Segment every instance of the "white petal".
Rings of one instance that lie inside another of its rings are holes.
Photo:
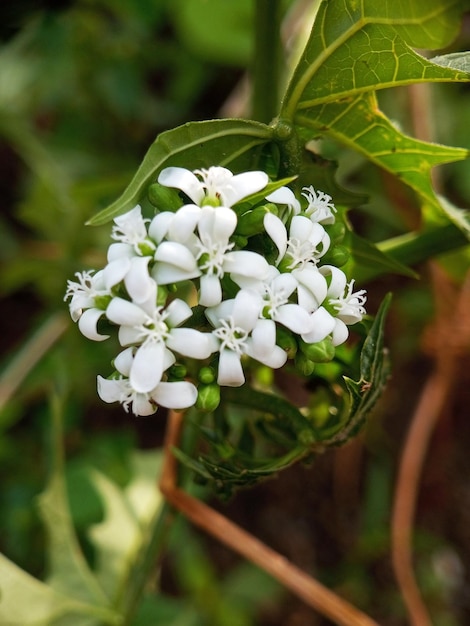
[[[307,333],[301,335],[303,340],[308,343],[316,343],[324,339],[335,329],[336,320],[327,310],[321,307],[311,315],[312,329]]]
[[[131,258],[123,256],[115,259],[106,265],[103,271],[105,284],[108,290],[123,280],[129,270],[131,266]]]
[[[153,399],[160,405],[167,408],[176,409],[183,409],[194,405],[197,399],[197,389],[193,384],[185,381],[178,381],[176,382],[161,382],[150,394]]]
[[[322,275],[326,276],[330,276],[329,284],[328,289],[328,296],[330,297],[337,298],[343,296],[345,289],[347,281],[346,276],[342,270],[334,266],[330,265],[325,265],[318,268]]]
[[[251,331],[255,326],[258,320],[262,305],[262,299],[254,292],[244,290],[240,290],[237,294],[235,298],[232,312],[232,316],[235,326],[239,326],[246,331]]]
[[[143,345],[137,349],[131,368],[129,379],[132,386],[137,392],[147,393],[153,390],[161,380],[163,372],[163,363],[165,346],[163,342],[152,342]]]
[[[168,348],[177,352],[182,355],[192,358],[203,360],[210,356],[211,352],[211,345],[208,339],[210,335],[191,328],[173,328],[166,341]]]
[[[204,241],[204,236],[208,236],[212,241],[222,242],[226,242],[233,233],[236,227],[237,221],[237,217],[235,213],[232,209],[222,206],[218,207],[204,206],[201,211],[201,214],[198,225],[198,231]]]
[[[271,213],[267,213],[264,218],[263,222],[266,232],[273,241],[278,249],[279,253],[276,263],[279,263],[286,253],[288,236],[286,228],[283,222],[276,216]]]
[[[336,318],[336,322],[335,327],[332,334],[332,342],[335,347],[343,343],[348,339],[349,331],[345,323],[341,319]]]
[[[306,267],[301,270],[293,270],[292,274],[299,284],[298,291],[298,304],[308,311],[312,311],[318,308],[323,302],[327,295],[327,282],[323,275],[314,267]]]
[[[267,184],[269,179],[266,173],[261,171],[249,171],[233,176],[229,185],[223,189],[223,193],[224,201],[230,206],[236,203],[240,200],[264,188]]]
[[[193,233],[199,221],[201,213],[201,209],[197,205],[192,204],[186,205],[177,210],[171,223],[168,232],[168,238],[173,241],[183,243],[187,241]]]
[[[243,370],[240,360],[240,356],[236,352],[227,349],[223,349],[220,354],[218,370],[218,377],[217,381],[220,386],[224,386],[237,387],[243,385],[245,381]]]
[[[127,243],[117,242],[118,243],[113,243],[109,246],[107,254],[107,259],[109,263],[117,259],[125,257],[130,258],[136,255],[133,246]]]
[[[141,331],[137,328],[130,326],[124,326],[119,327],[118,335],[118,339],[121,346],[131,346],[135,344],[137,345],[142,343],[142,335]]]
[[[112,403],[120,400],[126,384],[124,380],[112,380],[106,379],[99,375],[97,377],[97,391],[99,396],[104,402],[108,403]]]
[[[210,307],[205,310],[205,314],[207,318],[214,327],[218,327],[220,319],[225,319],[229,317],[232,313],[235,300],[230,298],[229,300],[225,300],[216,306]]]
[[[287,298],[294,292],[298,285],[298,283],[296,279],[292,273],[285,273],[279,274],[272,280],[272,286],[275,292],[283,291],[285,297]]]
[[[132,405],[132,411],[134,415],[139,416],[148,416],[153,414],[157,411],[158,407],[151,403],[148,398],[148,394],[136,393],[133,400]]]
[[[199,304],[208,307],[213,307],[220,303],[222,298],[222,290],[219,278],[214,274],[205,274],[200,277],[200,285]]]
[[[177,283],[199,277],[201,275],[201,271],[197,268],[190,272],[166,263],[157,263],[152,270],[152,276],[159,285],[167,285]]]
[[[293,210],[294,214],[298,214],[301,208],[300,203],[295,196],[293,192],[290,188],[283,186],[271,193],[265,198],[270,202],[281,204],[286,204]]]
[[[312,327],[311,317],[305,309],[298,305],[289,303],[279,307],[275,320],[295,333],[300,334],[306,333],[310,331]]]
[[[162,185],[179,189],[183,191],[191,200],[197,204],[200,204],[205,195],[203,186],[195,174],[185,168],[175,167],[169,167],[162,170],[158,178],[158,182]]]
[[[267,358],[274,348],[276,340],[276,330],[274,321],[270,320],[259,320],[252,332],[251,337],[251,342],[249,342],[250,348],[246,353],[256,359],[263,358]]]
[[[150,238],[157,243],[160,243],[166,235],[175,216],[173,212],[166,211],[157,214],[152,220],[149,226],[148,233]]]
[[[269,271],[269,265],[264,257],[257,253],[251,251],[242,250],[226,253],[224,256],[223,268],[226,273],[233,273],[236,275],[246,276],[261,279],[265,279]]]
[[[287,353],[283,349],[276,345],[267,357],[262,359],[258,359],[262,363],[273,369],[277,369],[281,367],[286,363],[287,359]]]
[[[84,309],[94,308],[94,297],[84,293],[76,293],[72,298],[69,304],[69,310],[71,317],[74,322],[77,322],[82,314]]]
[[[124,279],[124,282],[128,293],[132,300],[138,303],[148,300],[149,296],[154,293],[154,280],[149,276],[148,265],[151,258],[147,256],[145,257],[134,257],[131,261],[131,266]]]
[[[192,311],[189,305],[184,301],[180,299],[175,299],[167,306],[166,311],[168,315],[166,320],[169,326],[172,327],[178,326],[191,317]]]
[[[314,225],[309,218],[304,216],[298,215],[293,217],[291,223],[289,231],[290,237],[303,241],[309,240]],[[320,237],[319,241],[322,239]]]
[[[130,371],[133,361],[133,348],[127,348],[118,354],[114,361],[114,366],[118,372],[128,378]]]
[[[121,298],[116,297],[112,299],[107,308],[106,313],[108,319],[116,324],[120,325],[135,326],[143,324],[146,320],[146,315],[142,308],[135,304]]]
[[[155,260],[158,261],[173,265],[189,273],[193,273],[197,268],[197,264],[194,257],[184,244],[176,242],[165,241],[160,244],[157,249],[155,255]]]
[[[89,339],[95,341],[103,341],[109,337],[109,335],[98,334],[97,327],[98,320],[106,313],[103,310],[92,308],[84,312],[78,320],[78,326],[82,334]]]

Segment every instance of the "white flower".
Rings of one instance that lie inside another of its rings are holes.
[[[151,392],[161,380],[164,371],[175,362],[173,351],[190,358],[206,359],[215,349],[210,333],[203,333],[191,328],[176,328],[192,316],[192,309],[181,299],[174,299],[166,308],[155,304],[155,298],[139,305],[120,298],[113,298],[105,312],[109,320],[119,325],[119,340],[122,346],[138,346],[129,373],[130,384],[134,390],[143,393]]]
[[[103,341],[110,336],[97,333],[97,324],[100,318],[105,314],[105,310],[111,297],[109,290],[105,286],[103,270],[95,273],[92,269],[91,271],[76,272],[77,281],[67,280],[67,288],[64,300],[71,298],[69,305],[69,309],[72,320],[78,323],[79,328],[83,335],[92,340],[97,341]]]
[[[229,240],[235,230],[237,223],[236,213],[230,208],[222,207],[186,205],[176,212],[173,217],[154,218],[150,227],[150,231],[168,239],[176,238],[176,241],[163,241],[159,244],[155,254],[156,264],[152,271],[152,275],[158,283],[163,285],[190,278],[200,277],[199,303],[204,306],[215,306],[221,302],[222,298],[221,280],[226,273],[233,274],[234,281],[239,276],[246,276],[261,279],[267,274],[269,266],[266,260],[259,254],[245,250],[233,250],[234,243]],[[197,234],[191,231],[197,228]]]
[[[300,203],[291,189],[285,186],[279,188],[267,196],[266,197],[267,200],[276,204],[287,205],[289,212],[294,215],[299,215],[301,208]]]
[[[214,327],[213,335],[218,341],[220,351],[217,381],[219,385],[236,387],[244,384],[245,378],[241,362],[242,355],[246,355],[272,368],[282,367],[288,358],[286,352],[276,345],[276,335],[274,321],[265,319],[259,319],[261,301],[258,294],[245,290],[240,290],[234,299],[221,302],[218,306],[206,309],[206,316]]]
[[[231,207],[242,199],[264,188],[269,180],[266,173],[259,171],[246,172],[234,175],[229,169],[217,166],[206,169],[192,171],[178,167],[169,167],[162,170],[157,181],[164,186],[173,187],[181,190],[198,206],[210,205]]]
[[[366,311],[364,305],[366,301],[365,290],[353,292],[353,279],[348,285],[345,274],[338,268],[327,264],[319,269],[320,273],[330,278],[327,294],[324,304],[311,314],[312,330],[308,333],[302,335],[302,339],[308,343],[315,343],[321,341],[331,334],[333,345],[337,346],[346,341],[349,333],[347,325],[353,324],[361,320]]]
[[[272,320],[283,325],[297,334],[308,332],[311,325],[309,311],[295,302],[289,302],[290,298],[295,291],[301,288],[293,273],[280,273],[278,269],[273,266],[269,266],[269,276],[261,282],[251,279],[242,279],[236,282],[244,289],[256,292],[260,300],[260,318]],[[320,275],[321,280],[325,283],[325,296],[326,294],[326,280]]]
[[[321,256],[327,252],[330,244],[330,239],[324,228],[319,224],[302,215],[297,215],[292,218],[288,238],[286,226],[279,218],[271,213],[267,213],[264,218],[264,226],[266,231],[278,248],[279,254],[276,261],[276,266],[285,258],[288,269],[302,269],[308,265],[317,265]]]
[[[332,224],[336,221],[334,214],[337,210],[332,202],[331,196],[321,191],[316,191],[312,186],[303,188],[302,195],[307,199],[308,203],[307,209],[305,211],[306,215],[309,216],[312,221],[325,224]]]
[[[143,220],[141,212],[141,208],[138,204],[134,209],[114,219],[115,224],[112,233],[112,238],[120,243],[111,244],[108,250],[108,263],[104,270],[104,278],[106,287],[110,289],[123,281],[130,296],[135,302],[141,302],[149,298],[152,287],[152,282],[149,274],[148,265],[152,258],[156,247],[154,243],[148,236],[146,224],[149,220]]]
[[[153,389],[146,392],[137,391],[132,385],[129,378],[133,363],[134,356],[132,348],[127,348],[116,357],[114,365],[120,377],[116,379],[106,379],[100,376],[97,377],[98,394],[103,401],[109,403],[118,401],[123,404],[125,410],[129,413],[129,407],[136,416],[145,416],[155,413],[159,405],[170,409],[183,409],[195,404],[197,397],[197,389],[192,383],[184,381],[170,382],[159,382]]]

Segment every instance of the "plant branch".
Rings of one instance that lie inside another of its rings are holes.
[[[376,622],[325,587],[290,562],[284,557],[270,548],[226,518],[202,502],[194,498],[176,486],[177,463],[171,449],[178,443],[182,422],[182,414],[171,411],[166,435],[164,463],[160,488],[163,494],[171,504],[189,518],[192,522],[217,539],[270,574],[310,606],[340,626],[378,626]]]

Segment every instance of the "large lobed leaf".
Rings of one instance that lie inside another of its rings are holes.
[[[442,56],[429,60],[416,52],[413,47],[437,49],[449,44],[457,34],[464,5],[460,0],[327,0],[320,5],[310,38],[291,80],[281,110],[281,117],[292,121],[299,127],[310,129],[311,135],[325,134],[362,153],[369,159],[397,176],[413,188],[426,203],[438,207],[439,202],[434,193],[430,181],[430,169],[438,164],[468,158],[468,150],[439,146],[415,140],[403,134],[379,111],[375,96],[376,90],[419,82],[453,82],[470,80],[468,55],[463,54]]]

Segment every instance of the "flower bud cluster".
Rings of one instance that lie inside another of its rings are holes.
[[[271,185],[265,172],[251,171],[236,175],[221,166],[192,172],[175,166],[163,169],[148,195],[158,209],[153,219],[144,219],[140,205],[114,219],[106,266],[101,270],[76,273],[77,281],[68,281],[66,296],[72,318],[86,337],[97,342],[109,338],[103,328],[115,329],[122,350],[113,362],[115,371],[108,379],[98,375],[98,395],[106,402],[119,401],[136,415],[151,415],[161,406],[180,410],[196,404],[208,410],[217,406],[221,386],[242,386],[245,382],[244,364],[253,360],[271,368],[280,368],[291,358],[300,374],[310,374],[315,362],[333,359],[334,348],[348,339],[348,326],[361,320],[365,312],[365,290],[354,291],[354,280],[348,281],[343,271],[328,261],[340,247],[334,244],[341,239],[341,222],[334,223],[336,210],[329,195],[309,187],[303,189],[304,209],[289,187]]]

